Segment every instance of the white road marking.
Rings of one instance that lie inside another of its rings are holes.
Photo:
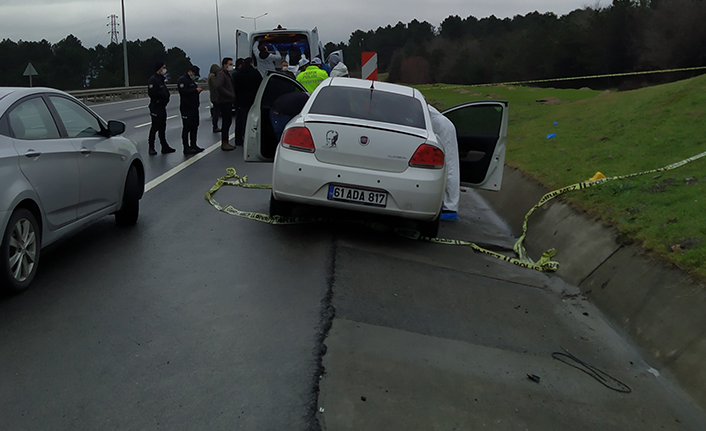
[[[135,126],[135,129],[144,127],[152,125],[151,124],[151,122],[147,123],[146,123]],[[167,120],[179,117],[179,115],[175,115],[167,117]]]
[[[146,106],[142,106],[130,108],[125,109],[126,112],[131,111],[147,108],[148,108],[149,105],[144,105]]]
[[[221,142],[219,140],[218,142],[207,148],[202,152],[191,157],[190,158],[149,182],[145,186],[145,193],[149,191],[198,161],[217,149],[221,147]],[[235,136],[235,132],[228,137],[232,140]]]

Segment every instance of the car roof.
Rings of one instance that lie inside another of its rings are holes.
[[[15,96],[14,99],[17,99],[28,95],[40,93],[47,93],[66,94],[65,92],[56,89],[43,87],[0,87],[0,99],[2,99],[9,95]]]
[[[375,90],[388,92],[418,98],[424,99],[422,93],[411,87],[386,82],[366,80],[354,78],[335,77],[337,78],[330,78],[329,82],[323,81],[322,86],[341,86],[355,88],[363,88],[368,89],[372,88]]]

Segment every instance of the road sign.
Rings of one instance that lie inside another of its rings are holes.
[[[30,87],[32,87],[32,76],[36,76],[39,74],[38,73],[31,63],[31,61],[27,66],[23,74],[23,76],[29,76],[30,82]]]
[[[377,66],[377,52],[362,52],[362,78],[376,81],[378,77],[377,74],[378,71]]]

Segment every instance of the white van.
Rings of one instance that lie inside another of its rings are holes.
[[[251,57],[253,60],[253,66],[258,70],[258,52],[254,52],[255,46],[266,46],[269,51],[276,51],[282,54],[283,60],[289,53],[289,62],[291,66],[296,66],[303,55],[309,60],[318,55],[324,61],[324,48],[319,38],[318,29],[314,27],[312,30],[300,29],[288,29],[280,26],[271,30],[266,30],[256,31],[250,34],[240,30],[235,30],[235,44],[236,48],[235,59]]]

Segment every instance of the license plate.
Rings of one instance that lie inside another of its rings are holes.
[[[329,185],[328,198],[330,200],[340,201],[354,203],[364,205],[384,207],[386,206],[387,196],[386,192],[373,191],[334,185]]]

